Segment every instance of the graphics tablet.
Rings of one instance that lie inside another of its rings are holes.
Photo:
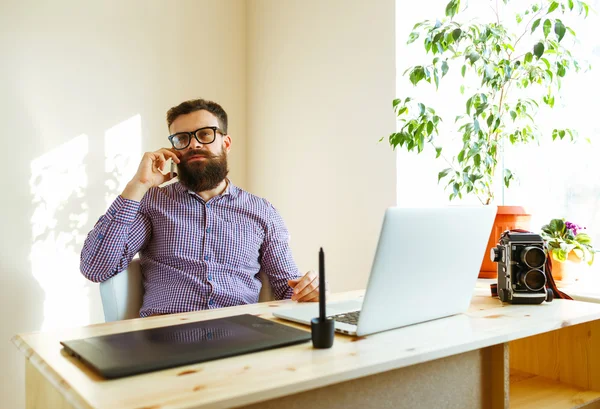
[[[88,338],[76,340],[60,341],[67,353],[77,358],[106,378],[116,378],[190,364],[199,363],[232,356],[300,343],[311,340],[311,333],[251,315],[241,315],[176,325]]]

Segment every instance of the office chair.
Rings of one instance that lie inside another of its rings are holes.
[[[142,276],[139,258],[134,258],[129,264],[127,269],[117,274],[105,282],[100,283],[100,293],[106,322],[130,319],[135,318],[139,318],[139,311],[142,305],[144,290],[142,282]],[[274,300],[271,287],[268,278],[265,273],[261,271],[259,275],[262,285],[259,297],[259,302],[265,302]]]

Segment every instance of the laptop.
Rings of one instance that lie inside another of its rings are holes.
[[[65,351],[104,377],[110,379],[139,374],[157,370],[202,362],[306,342],[311,340],[311,332],[295,328],[248,314],[234,316],[176,325],[75,340],[61,341]]]
[[[388,208],[385,212],[379,238],[364,298],[327,303],[327,316],[335,318],[335,328],[337,332],[355,336],[366,335],[462,313],[468,309],[498,208],[497,206],[453,206],[434,208]],[[318,316],[318,303],[306,303],[274,312],[275,317],[303,324],[310,325],[311,319]]]

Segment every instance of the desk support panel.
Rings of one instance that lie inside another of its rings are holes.
[[[336,384],[321,388],[247,406],[246,409],[279,409],[283,406],[287,409],[325,408],[334,409],[362,408],[367,409],[373,408],[408,409],[421,408],[472,409],[508,409],[508,391],[504,389],[508,381],[508,376],[503,364],[508,352],[505,344],[486,348],[374,375]],[[501,388],[494,384],[498,379],[503,380]],[[494,391],[500,392],[493,396]]]

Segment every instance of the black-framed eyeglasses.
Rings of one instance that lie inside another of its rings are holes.
[[[222,134],[224,133],[216,126],[212,126],[210,127],[206,127],[200,128],[193,132],[179,132],[169,136],[168,138],[172,145],[174,149],[178,150],[182,150],[187,148],[190,144],[193,136],[200,144],[209,144],[213,143],[216,138],[217,131]]]

